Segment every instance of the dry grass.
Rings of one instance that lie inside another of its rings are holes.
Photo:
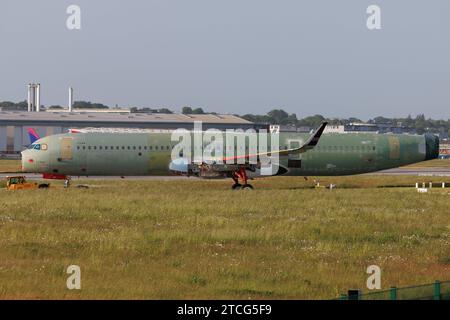
[[[402,286],[450,279],[450,190],[433,189],[430,194],[419,194],[412,188],[375,188],[384,185],[414,185],[415,177],[358,176],[337,178],[320,178],[323,183],[335,182],[341,190],[311,189],[312,181],[305,181],[301,178],[270,178],[254,181],[255,191],[229,191],[230,181],[92,181],[90,190],[60,189],[14,192],[0,191],[0,298],[78,299],[93,298],[171,299],[188,298],[260,299],[269,298],[334,298],[349,288],[365,288],[367,265],[376,264],[382,268],[382,286],[387,289],[390,285]],[[80,265],[82,272],[82,291],[67,291],[65,268],[72,264]]]

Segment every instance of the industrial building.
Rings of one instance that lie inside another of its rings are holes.
[[[439,153],[439,158],[442,159],[450,159],[450,141],[449,139],[445,139],[441,141]]]
[[[202,129],[214,128],[219,130],[232,129],[246,129],[255,128],[255,124],[234,115],[220,114],[196,114],[191,115],[179,114],[143,113],[131,113],[129,109],[73,109],[74,93],[72,86],[68,89],[69,99],[67,108],[48,110],[41,106],[41,83],[29,83],[27,87],[27,111],[8,111],[0,110],[0,157],[19,157],[21,151],[29,145],[28,129],[33,128],[42,137],[50,135],[68,132],[68,129],[93,128],[119,128],[142,129],[176,129],[181,128],[192,129],[197,121],[202,122]]]
[[[201,121],[204,129],[214,128],[219,130],[232,129],[245,129],[255,128],[255,124],[234,115],[210,114],[198,114],[194,115],[174,114],[144,113],[114,112],[68,112],[64,110],[60,112],[22,112],[0,111],[0,156],[18,156],[22,150],[29,145],[28,128],[34,128],[40,136],[44,136],[66,132],[71,128],[85,128],[89,127],[102,128],[134,128],[157,129],[174,129],[181,128],[192,129],[195,121]]]
[[[410,134],[416,134],[415,128],[406,127],[404,126],[400,126],[389,124],[383,124],[361,123],[350,123],[343,125],[328,125],[324,132],[325,133],[359,133],[357,132],[366,133],[370,132],[375,133],[390,133],[401,134],[405,133]]]

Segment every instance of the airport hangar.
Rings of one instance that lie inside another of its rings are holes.
[[[85,128],[89,127],[98,128],[120,128],[153,129],[174,129],[181,128],[192,129],[195,121],[201,121],[203,130],[213,128],[221,130],[230,129],[259,129],[261,126],[248,121],[237,116],[225,114],[197,114],[193,115],[177,114],[142,113],[131,113],[128,111],[112,111],[110,108],[109,111],[96,112],[90,111],[79,111],[69,112],[65,111],[53,112],[0,111],[0,157],[20,157],[20,152],[29,145],[28,128],[34,128],[40,136],[45,136],[67,132],[71,128]]]

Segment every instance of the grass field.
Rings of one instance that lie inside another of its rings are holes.
[[[4,159],[0,160],[0,173],[7,173],[16,172],[20,171],[21,165],[21,164],[20,160],[2,160]]]
[[[450,159],[435,159],[433,160],[425,161],[418,163],[409,165],[404,168],[450,168]]]
[[[450,189],[434,189],[429,194],[419,194],[412,188],[376,188],[382,186],[414,185],[416,177],[400,177],[359,176],[336,178],[320,178],[323,183],[335,183],[339,188],[332,190],[311,188],[313,182],[298,178],[268,178],[254,181],[255,191],[230,191],[230,181],[183,180],[179,181],[88,181],[90,189],[61,189],[13,192],[0,191],[0,298],[66,299],[109,298],[155,299],[159,298],[290,299],[334,298],[349,288],[365,288],[367,266],[374,264],[381,266],[383,289],[392,285],[403,286],[450,279]],[[66,268],[73,264],[81,266],[82,290],[72,292],[66,288]],[[443,178],[433,178],[436,183]]]

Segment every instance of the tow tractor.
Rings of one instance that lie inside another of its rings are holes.
[[[50,184],[46,183],[27,182],[25,178],[25,176],[10,176],[6,177],[6,189],[9,190],[22,190],[45,189],[50,187]]]

